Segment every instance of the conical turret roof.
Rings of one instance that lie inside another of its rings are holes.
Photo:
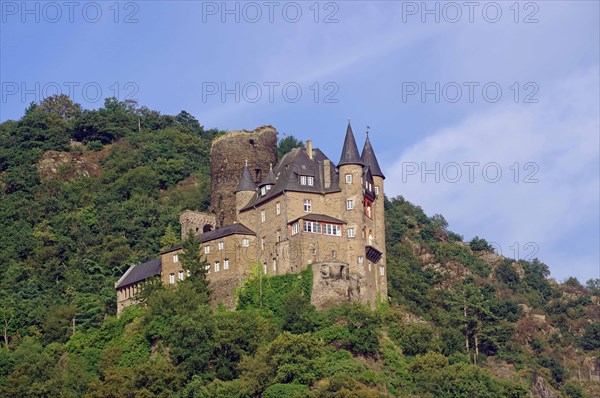
[[[269,185],[274,185],[276,181],[273,170],[272,165],[271,163],[270,166],[269,172],[265,179],[261,182],[260,186]]]
[[[355,164],[359,165],[364,166],[363,160],[361,159],[350,123],[349,121],[343,147],[341,157],[338,166],[349,164]]]
[[[236,190],[236,192],[245,191],[256,191],[256,185],[253,179],[250,171],[246,162],[245,166],[244,166],[240,180],[240,181]]]
[[[372,176],[377,176],[385,178],[382,172],[377,159],[369,138],[368,133],[364,145],[362,152],[361,158],[365,165],[368,166],[371,172]]]

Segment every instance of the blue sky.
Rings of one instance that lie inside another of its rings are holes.
[[[561,281],[571,274],[583,281],[600,275],[599,75],[600,43],[599,1],[478,2],[394,1],[289,2],[113,1],[84,2],[0,2],[0,121],[19,118],[28,104],[60,89],[88,109],[100,106],[104,97],[134,98],[141,104],[169,115],[187,109],[207,128],[250,129],[270,123],[282,133],[313,141],[336,161],[348,117],[361,144],[367,124],[371,129],[371,138],[386,177],[386,193],[390,196],[401,195],[424,208],[428,214],[443,213],[452,229],[469,239],[478,234],[493,242],[504,255],[523,258],[538,257],[548,264],[554,277]]]

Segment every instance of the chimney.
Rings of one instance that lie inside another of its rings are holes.
[[[312,140],[307,140],[306,143],[306,151],[309,158],[311,160],[313,159],[312,144]]]
[[[324,174],[324,180],[323,178],[324,184],[324,188],[328,189],[331,185],[331,163],[329,159],[325,159],[323,164]]]

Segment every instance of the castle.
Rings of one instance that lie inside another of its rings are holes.
[[[311,302],[319,308],[345,301],[360,301],[373,307],[378,300],[387,300],[387,277],[385,247],[384,178],[368,136],[360,154],[349,122],[339,161],[336,165],[308,140],[304,148],[294,148],[277,162],[277,130],[267,125],[252,131],[235,131],[214,139],[211,149],[211,171],[212,175],[211,214],[188,210],[180,215],[182,240],[191,230],[201,241],[199,249],[207,262],[206,269],[214,303],[221,303],[231,309],[235,308],[235,291],[251,274],[251,265],[262,264],[262,273],[271,276],[298,272],[312,266],[313,282]],[[116,284],[118,314],[125,307],[134,303],[142,283],[151,278],[160,278],[165,285],[174,285],[188,276],[179,259],[182,249],[179,245],[161,253],[159,258],[130,267]]]

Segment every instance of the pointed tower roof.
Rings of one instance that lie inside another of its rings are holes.
[[[269,172],[265,179],[261,182],[260,186],[269,185],[274,185],[276,181],[273,170],[272,165],[271,163],[270,166]]]
[[[246,160],[246,163],[243,169],[239,184],[236,190],[236,192],[245,191],[256,191],[256,185],[252,177],[251,173],[249,169]]]
[[[357,164],[363,166],[365,166],[359,154],[357,146],[351,126],[348,120],[348,125],[343,147],[341,157],[338,166],[349,164]]]
[[[368,131],[367,136],[365,142],[362,152],[361,158],[365,165],[369,167],[372,175],[381,177],[385,179],[385,177],[382,172],[377,159],[369,138]]]

